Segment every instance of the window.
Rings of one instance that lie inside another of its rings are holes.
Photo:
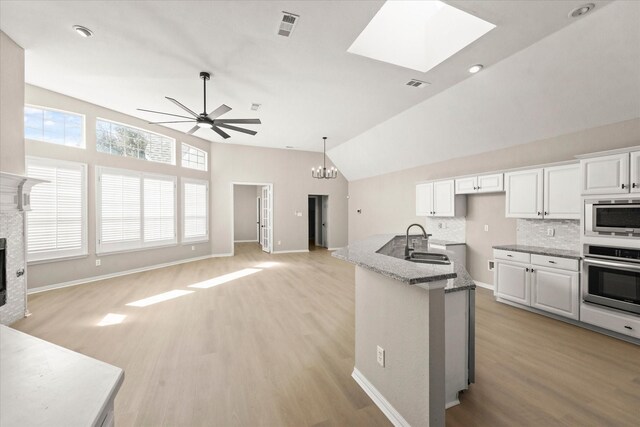
[[[148,174],[134,171],[97,167],[96,173],[97,185],[97,253],[102,253],[140,249],[150,247],[176,244],[176,177]]]
[[[50,181],[34,186],[31,191],[31,210],[27,214],[27,261],[36,261],[67,257],[87,255],[86,164],[33,157],[26,157],[27,176]]]
[[[24,111],[24,137],[28,139],[46,142],[85,149],[84,120],[83,115],[35,106],[25,106]]]
[[[182,167],[184,167],[203,171],[207,171],[207,152],[182,142]]]
[[[175,139],[151,132],[102,119],[96,119],[96,151],[126,157],[132,157],[144,160],[175,165]]]
[[[208,241],[208,181],[203,181],[183,178],[183,234],[182,241],[187,242]]]

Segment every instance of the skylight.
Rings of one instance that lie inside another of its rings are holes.
[[[493,29],[495,25],[454,7],[437,0],[428,1],[387,1],[378,12],[350,47],[348,52],[422,72],[426,72],[461,50]]]

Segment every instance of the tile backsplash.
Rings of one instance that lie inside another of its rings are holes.
[[[426,217],[426,229],[427,233],[432,234],[432,238],[442,240],[447,240],[457,242],[465,242],[466,225],[466,221],[464,217],[456,218],[458,217],[450,218]]]
[[[580,220],[548,220],[526,219],[517,219],[517,244],[553,248],[580,251]],[[548,236],[548,229],[554,229],[554,236]]]

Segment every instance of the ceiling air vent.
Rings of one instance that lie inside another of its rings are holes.
[[[286,37],[290,37],[293,30],[296,25],[300,15],[297,15],[283,11],[283,15],[279,26],[278,35]]]
[[[406,83],[407,86],[409,86],[417,88],[422,88],[430,84],[427,82],[414,79],[413,79]]]

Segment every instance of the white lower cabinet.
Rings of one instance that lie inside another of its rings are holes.
[[[494,255],[496,266],[494,277],[495,285],[495,295],[499,298],[576,320],[579,320],[579,264],[578,260],[500,250],[495,250]]]

